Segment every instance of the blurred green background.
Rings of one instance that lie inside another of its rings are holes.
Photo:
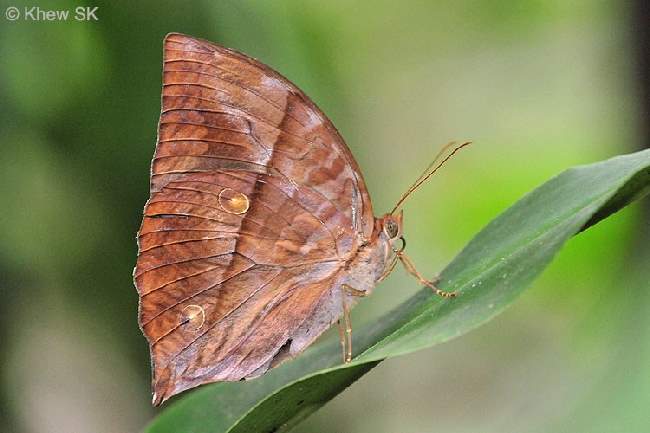
[[[136,253],[135,237],[148,191],[149,164],[154,149],[160,104],[162,38],[169,31],[183,32],[238,49],[272,66],[308,93],[338,127],[363,170],[377,214],[386,213],[444,142],[471,138],[475,142],[413,196],[405,209],[405,231],[411,256],[429,276],[441,269],[482,226],[522,195],[566,167],[637,150],[647,144],[644,68],[639,29],[648,26],[633,3],[611,1],[371,1],[317,0],[283,2],[249,1],[34,2],[2,2],[2,12],[9,6],[75,10],[76,5],[98,6],[98,22],[37,22],[1,19],[0,26],[0,196],[2,200],[0,215],[0,429],[4,432],[136,432],[156,413],[150,406],[148,347],[137,326],[137,298],[131,275]],[[439,347],[385,362],[297,428],[297,432],[650,432],[650,298],[643,258],[650,246],[648,200],[625,210],[572,240],[533,287],[505,314],[470,335]],[[352,312],[355,325],[373,320],[418,290],[415,282],[400,269]]]

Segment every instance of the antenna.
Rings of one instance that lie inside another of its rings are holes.
[[[452,141],[441,148],[441,149],[426,169],[414,183],[401,197],[390,213],[394,214],[401,204],[423,183],[429,178],[451,158],[458,151],[472,143],[470,140],[457,145]],[[439,164],[435,165],[437,161],[439,161],[442,155],[452,146],[456,146]]]

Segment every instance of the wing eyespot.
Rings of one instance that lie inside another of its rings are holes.
[[[190,304],[183,308],[181,315],[181,324],[191,324],[197,330],[201,329],[205,322],[206,316],[204,308],[198,305],[194,304]]]
[[[247,212],[250,205],[250,201],[246,195],[240,192],[237,192],[230,188],[225,188],[218,194],[218,201],[221,208],[225,211],[232,214],[243,214]]]

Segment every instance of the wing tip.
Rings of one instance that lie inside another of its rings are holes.
[[[171,32],[167,33],[163,39],[163,45],[165,48],[169,48],[169,45],[173,43],[177,44],[195,46],[193,47],[200,48],[210,51],[217,47],[223,48],[216,44],[207,40],[182,33],[178,32]]]
[[[163,43],[166,44],[169,42],[175,42],[171,39],[186,39],[184,40],[191,39],[195,39],[191,36],[178,32],[170,32],[165,35],[163,39]]]

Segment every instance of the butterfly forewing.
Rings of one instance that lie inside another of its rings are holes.
[[[268,67],[244,55],[201,40],[178,34],[169,34],[165,40],[162,103],[157,145],[151,168],[151,193],[138,236],[139,253],[134,278],[140,297],[140,325],[151,347],[155,405],[179,392],[204,383],[225,380],[238,380],[263,373],[286,355],[298,353],[328,326],[333,317],[320,314],[332,302],[332,285],[358,246],[370,237],[373,227],[372,209],[364,182],[352,155],[328,119],[301,91]]]

